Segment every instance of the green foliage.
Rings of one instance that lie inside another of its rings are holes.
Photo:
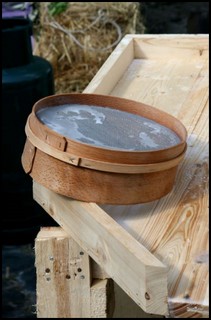
[[[49,11],[50,14],[53,15],[57,15],[63,12],[67,9],[68,5],[68,2],[50,2],[48,7]]]

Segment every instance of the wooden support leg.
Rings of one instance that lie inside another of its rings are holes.
[[[94,317],[103,318],[110,317],[112,312],[108,299],[112,296],[113,288],[111,279],[97,280],[92,280],[90,269],[90,258],[73,239],[69,237],[63,229],[59,227],[51,227],[47,228],[42,228],[35,241],[35,252],[36,260],[35,260],[37,276],[37,318],[90,318]]]
[[[136,240],[104,211],[94,203],[88,203],[72,199],[58,194],[33,181],[33,197],[73,239],[84,249],[129,296],[147,313],[163,315],[167,314],[167,268],[144,246]]]

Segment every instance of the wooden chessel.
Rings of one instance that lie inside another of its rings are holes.
[[[22,160],[23,166],[26,172],[32,176],[34,180],[54,191],[67,196],[80,200],[91,202],[117,204],[125,204],[147,202],[160,198],[169,192],[173,186],[177,167],[182,160],[184,156],[186,148],[186,130],[182,123],[174,117],[153,107],[132,100],[119,98],[105,95],[89,94],[65,94],[51,96],[40,100],[35,104],[26,124],[27,143],[23,153]],[[72,104],[93,105],[97,108],[98,106],[106,108],[116,109],[152,120],[168,128],[178,136],[180,140],[177,144],[169,147],[156,150],[123,150],[112,148],[92,145],[68,138],[65,136],[56,132],[40,121],[37,115],[38,111],[45,108],[53,108],[59,105],[68,105]],[[34,148],[34,152],[28,152]]]

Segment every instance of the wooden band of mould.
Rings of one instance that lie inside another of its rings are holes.
[[[82,158],[77,156],[66,152],[65,151],[61,151],[51,146],[40,139],[34,134],[29,125],[28,121],[27,121],[25,129],[26,134],[29,141],[37,148],[47,154],[71,165],[78,166],[90,169],[108,172],[123,173],[133,174],[142,173],[147,173],[161,171],[169,169],[174,167],[178,165],[183,159],[187,148],[187,143],[185,149],[179,156],[173,159],[166,161],[156,163],[144,164],[128,164],[114,163],[92,160],[94,159]]]

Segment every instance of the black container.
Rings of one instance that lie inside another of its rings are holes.
[[[46,60],[40,57],[33,56],[31,40],[32,32],[32,25],[30,20],[21,18],[6,18],[2,20],[2,102],[1,109],[2,121],[1,125],[2,135],[2,141],[1,145],[2,151],[2,202],[3,224],[3,243],[9,244],[26,243],[33,241],[40,227],[44,225],[55,225],[54,221],[34,202],[32,195],[32,181],[23,171],[21,163],[21,158],[26,138],[24,130],[27,118],[31,111],[33,104],[38,100],[43,97],[54,94],[54,89],[53,72],[51,64]]]

